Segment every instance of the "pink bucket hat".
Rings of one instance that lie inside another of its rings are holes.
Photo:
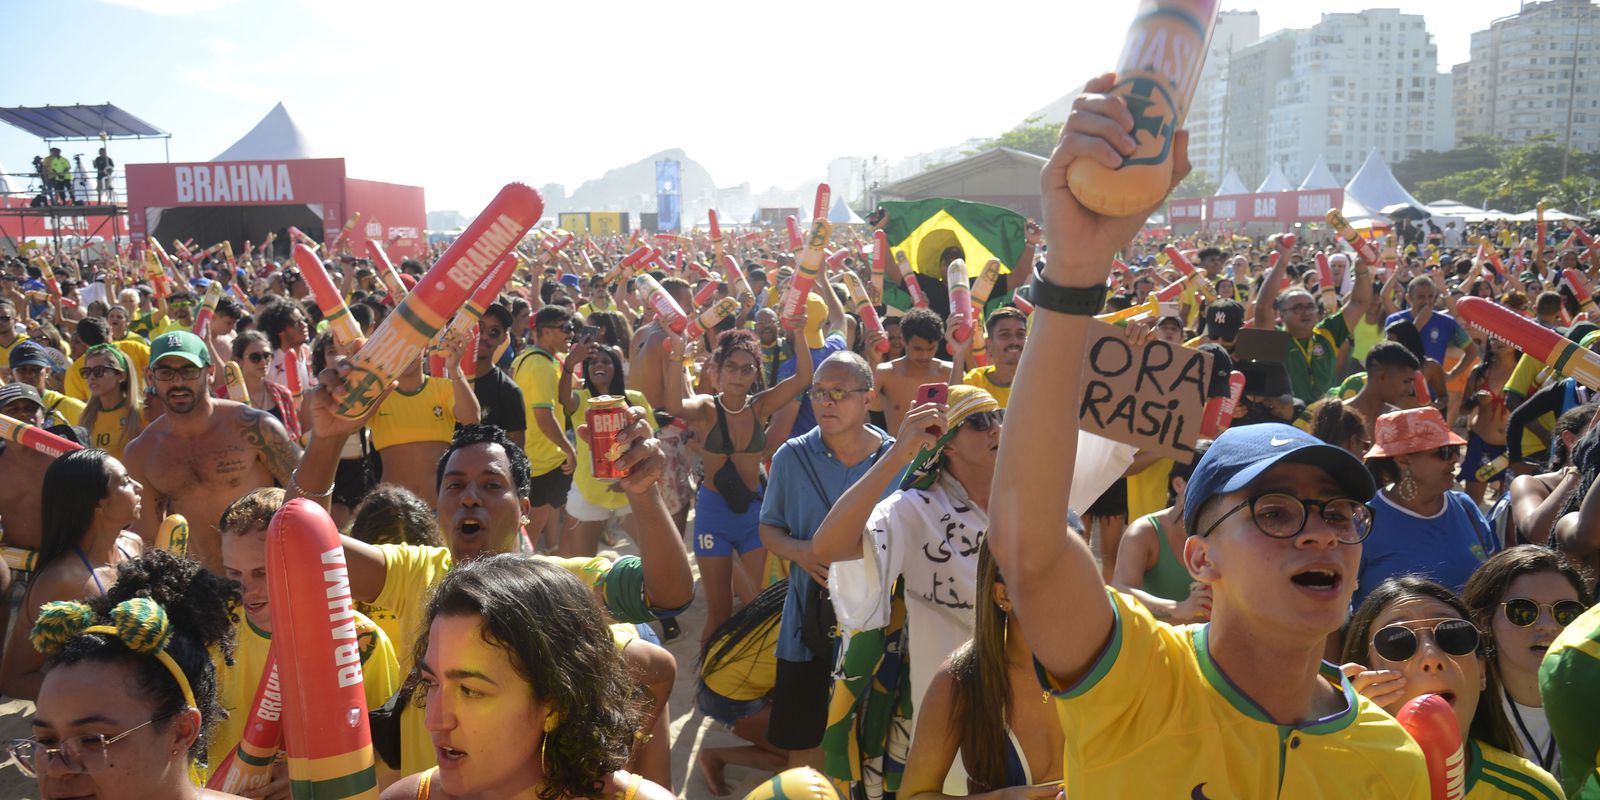
[[[1374,445],[1364,456],[1369,459],[1417,453],[1446,446],[1466,444],[1465,440],[1450,430],[1440,412],[1431,405],[1418,408],[1391,412],[1378,417],[1374,433]]]

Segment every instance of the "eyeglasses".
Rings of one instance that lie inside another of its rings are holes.
[[[14,321],[15,317],[8,315],[0,316],[0,323],[9,322]]]
[[[1302,533],[1309,517],[1308,507],[1317,508],[1322,521],[1333,529],[1341,544],[1359,544],[1371,531],[1371,509],[1354,499],[1338,498],[1324,501],[1306,500],[1282,492],[1269,492],[1248,498],[1227,511],[1199,536],[1206,537],[1229,517],[1248,506],[1256,526],[1263,534],[1275,539],[1290,539]]]
[[[1446,654],[1458,657],[1470,655],[1478,650],[1481,637],[1477,627],[1467,620],[1456,618],[1438,620],[1433,626],[1419,629],[1428,632],[1437,647]],[[1380,629],[1372,638],[1372,648],[1380,656],[1390,662],[1404,662],[1413,658],[1419,649],[1419,638],[1416,631],[1404,624],[1393,624]]]
[[[821,403],[828,402],[836,404],[841,402],[850,395],[860,393],[865,394],[870,389],[860,389],[814,388],[806,392],[812,403]]]
[[[1456,461],[1461,457],[1462,449],[1462,445],[1446,445],[1430,451],[1437,458],[1444,461]]]
[[[21,739],[13,740],[5,745],[5,751],[13,757],[19,770],[28,777],[35,777],[47,768],[48,757],[55,755],[70,772],[90,774],[100,771],[109,765],[108,754],[109,747],[144,728],[173,716],[169,714],[153,719],[115,735],[108,737],[103,734],[87,734],[64,739],[55,747],[48,746],[33,739]]]
[[[975,432],[986,433],[992,429],[997,428],[1003,423],[1004,410],[974,412],[961,422],[961,426],[970,426]]]
[[[257,364],[268,361],[271,357],[271,353],[259,351],[245,354],[245,358],[251,362]]]
[[[78,368],[80,375],[85,378],[98,378],[110,374],[121,374],[122,370],[109,366],[100,365],[91,367],[87,366]]]
[[[152,373],[156,380],[163,381],[172,381],[180,377],[184,380],[193,380],[200,377],[203,373],[203,369],[197,366],[189,365],[177,368],[171,367],[158,367],[152,368]]]
[[[1552,617],[1558,625],[1565,627],[1571,623],[1586,610],[1585,606],[1577,600],[1564,600],[1551,604],[1541,604],[1527,598],[1513,598],[1500,603],[1506,620],[1519,627],[1530,627],[1536,623],[1544,609],[1549,609]]]
[[[740,375],[752,375],[756,373],[758,368],[756,364],[734,364],[724,363],[720,368],[724,373]]]

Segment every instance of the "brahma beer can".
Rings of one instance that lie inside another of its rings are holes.
[[[627,477],[629,471],[615,462],[621,451],[617,442],[618,436],[627,425],[629,416],[627,400],[621,396],[602,395],[588,399],[586,410],[586,421],[589,427],[592,471],[595,478],[600,481],[608,482]]]

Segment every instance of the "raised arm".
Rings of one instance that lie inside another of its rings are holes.
[[[894,444],[886,455],[878,460],[861,478],[851,485],[831,508],[812,538],[812,547],[817,557],[827,562],[848,561],[863,558],[862,539],[866,525],[875,507],[892,488],[894,482],[924,447],[931,448],[937,443],[938,435],[947,428],[946,404],[919,406],[908,411],[902,422]]]
[[[1093,552],[1082,538],[1069,532],[1066,523],[1079,427],[1061,416],[1062,404],[1079,396],[1082,386],[1077,363],[1087,344],[1090,316],[1053,312],[1041,304],[1033,316],[1033,327],[1010,397],[991,499],[989,542],[1007,583],[1020,623],[1041,665],[1059,680],[1073,682],[1084,674],[1113,633],[1113,614]],[[1087,157],[1115,169],[1136,147],[1128,132],[1134,123],[1123,98],[1103,95],[1114,84],[1115,75],[1105,74],[1090,81],[1074,103],[1061,139],[1041,175],[1048,254],[1043,276],[1052,285],[1096,290],[1105,284],[1114,254],[1133,239],[1149,212],[1114,218],[1101,216],[1081,206],[1068,188],[1067,173],[1071,162]],[[1172,186],[1189,173],[1186,132],[1174,135]]]
[[[1276,325],[1276,301],[1282,290],[1283,278],[1287,274],[1289,258],[1285,255],[1280,257],[1276,265],[1265,272],[1261,280],[1260,289],[1254,310],[1255,327],[1259,330],[1273,330]]]
[[[795,349],[796,372],[780,381],[774,386],[758,394],[754,399],[757,417],[761,419],[770,419],[778,410],[795,401],[809,388],[814,374],[815,365],[813,355],[809,348],[803,346]]]
[[[449,358],[450,370],[453,398],[453,412],[456,423],[463,425],[475,424],[481,421],[481,409],[472,384],[465,373],[462,361],[465,351],[452,353]]]
[[[1600,480],[1587,489],[1578,512],[1565,514],[1556,524],[1550,545],[1582,563],[1587,563],[1600,549]]]
[[[1360,320],[1370,307],[1374,297],[1374,291],[1371,273],[1373,266],[1364,262],[1358,258],[1353,260],[1352,268],[1354,277],[1351,293],[1340,311],[1349,326],[1353,331],[1355,322]],[[1281,259],[1279,266],[1282,267],[1287,259]]]

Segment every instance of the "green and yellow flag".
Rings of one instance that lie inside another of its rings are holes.
[[[941,254],[949,247],[961,249],[971,279],[977,276],[992,257],[1002,263],[1002,274],[1014,269],[1025,245],[1025,218],[1016,212],[987,204],[943,198],[912,201],[885,201],[881,205],[890,215],[884,230],[892,250],[904,251],[915,272],[945,280],[940,264]]]

